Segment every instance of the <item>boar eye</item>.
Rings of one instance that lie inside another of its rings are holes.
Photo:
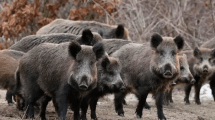
[[[164,54],[164,52],[162,51],[160,51],[160,55],[163,56]]]
[[[184,70],[184,67],[182,66],[180,66],[180,70]]]
[[[176,52],[174,51],[172,51],[172,56],[175,56],[176,54]]]
[[[203,59],[204,58],[200,57],[200,61],[203,61]]]

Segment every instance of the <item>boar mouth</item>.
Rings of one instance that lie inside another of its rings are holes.
[[[172,78],[173,76],[173,74],[168,70],[163,74],[164,78]]]
[[[84,84],[80,84],[82,85],[79,85],[79,89],[85,91],[88,89],[88,86]]]

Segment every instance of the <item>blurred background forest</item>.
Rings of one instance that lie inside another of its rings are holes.
[[[123,24],[129,30],[129,34],[132,40],[138,42],[145,42],[149,40],[151,35],[156,32],[164,36],[170,36],[174,37],[180,34],[187,42],[189,47],[192,48],[194,43],[199,45],[208,40],[215,39],[215,1],[213,0],[0,0],[0,49],[5,49],[12,45],[15,42],[28,35],[35,34],[38,29],[57,18],[61,18],[73,20],[92,20],[101,22],[112,25]]]

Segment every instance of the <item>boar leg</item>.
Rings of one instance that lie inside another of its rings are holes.
[[[48,96],[44,95],[42,98],[41,103],[41,109],[40,114],[41,120],[46,120],[46,115],[45,117],[46,113],[46,109],[49,102],[49,100],[50,102],[52,98]]]
[[[173,89],[172,88],[169,92],[168,97],[170,103],[173,103],[172,94]]]
[[[147,93],[146,90],[144,88],[140,87],[137,89],[137,94],[139,94],[135,96],[137,96],[139,100],[136,110],[136,116],[137,118],[141,118],[142,116],[142,114],[143,108],[146,103],[146,99],[148,95],[148,91]]]
[[[73,106],[72,107],[74,112],[74,120],[81,120],[79,112],[80,108],[81,99],[77,96],[79,96],[79,94],[75,92],[70,96],[69,97],[69,104]],[[67,91],[71,91],[73,90],[69,90]]]
[[[34,88],[28,88],[26,89],[25,87],[25,94],[26,92],[25,96],[26,94],[25,98],[26,102],[25,103],[25,108],[27,109],[26,112],[27,118],[29,117],[33,119],[34,119],[34,107],[36,103],[37,100],[44,94],[42,90],[38,88],[40,87],[37,86],[32,87]],[[30,87],[29,85],[28,87]]]
[[[201,104],[200,99],[200,93],[201,85],[199,84],[195,84],[195,100],[196,104],[200,105]]]
[[[157,111],[158,119],[162,120],[166,120],[166,119],[163,112],[163,105],[162,107],[163,102],[163,98],[164,94],[163,92],[160,92],[156,94],[155,99],[156,97],[156,101]]]
[[[12,98],[13,94],[9,89],[6,94],[6,99],[7,101],[9,106],[13,105],[13,103]]]
[[[151,107],[146,101],[144,107],[145,109],[149,109],[149,111]]]
[[[90,102],[91,115],[91,119],[97,120],[96,112],[96,108],[97,102],[99,98],[95,97],[91,99]]]
[[[187,85],[185,88],[185,96],[184,100],[186,103],[184,104],[189,105],[190,104],[189,97],[192,86],[193,85]]]
[[[213,78],[210,82],[210,87],[212,91],[212,94],[215,102],[215,80]]]
[[[55,101],[52,103],[56,104],[53,106],[57,107],[54,109],[56,109],[58,114],[59,120],[66,120],[66,116],[68,104],[67,95],[63,94],[59,94],[57,95],[56,95],[53,101]],[[75,111],[74,114],[75,116]]]
[[[88,97],[84,97],[81,102],[81,119],[83,120],[87,120],[86,115],[87,111],[90,98]],[[92,112],[92,111],[91,110],[91,112]]]
[[[127,93],[122,92],[114,94],[114,98],[115,96],[114,100],[115,106],[115,110],[118,114],[119,116],[124,117],[123,103],[123,101],[126,95],[126,94]]]

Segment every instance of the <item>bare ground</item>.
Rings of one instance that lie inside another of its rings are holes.
[[[180,91],[175,91],[173,97],[174,103],[169,105],[170,106],[164,106],[164,113],[167,119],[172,120],[215,120],[215,103],[212,98],[205,96],[206,92],[202,92],[201,99],[202,105],[196,105],[192,99],[191,100],[191,105],[185,105],[183,101],[183,99],[184,93]],[[114,109],[113,100],[113,96],[110,96],[100,99],[97,106],[97,115],[99,120],[127,120],[136,119],[135,110],[137,104],[137,100],[136,99],[133,95],[129,95],[126,99],[128,105],[124,105],[125,117],[121,117],[117,115]],[[21,112],[16,109],[15,105],[11,106],[8,106],[7,102],[5,100],[5,95],[6,91],[2,90],[0,92],[0,120],[21,120],[23,115],[24,115],[24,112]],[[151,106],[151,110],[148,110],[144,109],[143,112],[143,118],[141,119],[148,120],[157,120],[157,112],[154,100],[149,95],[147,100],[148,102]],[[57,119],[57,114],[56,114],[53,106],[52,103],[49,103],[47,111],[47,116],[48,120],[53,120]],[[68,110],[67,118],[68,120],[72,120],[73,112],[70,110]],[[39,120],[38,115],[39,110],[36,110],[37,114],[36,115],[36,120]],[[88,110],[87,117],[89,120],[90,118],[90,110]]]

